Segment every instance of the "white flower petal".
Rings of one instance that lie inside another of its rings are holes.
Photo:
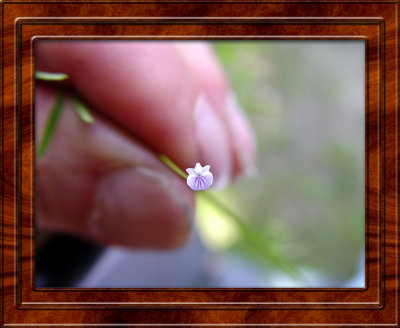
[[[191,189],[195,191],[202,190],[207,190],[212,185],[213,181],[213,176],[211,172],[209,171],[210,167],[210,165],[205,165],[207,166],[202,167],[200,163],[196,163],[195,168],[187,168],[186,171],[189,174],[187,178],[187,184]]]
[[[199,176],[189,175],[187,178],[187,183],[190,188],[195,191],[202,190],[206,190],[212,185],[213,179],[213,175],[209,172],[208,171],[205,175]]]
[[[195,170],[197,174],[201,174],[203,168],[202,167],[200,163],[196,163],[194,170]]]
[[[196,186],[196,182],[197,176],[193,175],[189,175],[187,178],[187,184],[192,190],[197,191]]]
[[[190,174],[195,175],[196,174],[194,169],[192,168],[187,168],[186,171],[189,175]]]
[[[201,190],[205,190],[209,188],[210,188],[213,182],[213,176],[211,172],[208,171],[206,172],[200,177],[203,178],[203,183],[204,181],[205,188]]]
[[[207,173],[205,172],[209,172],[210,166],[211,165],[207,165],[203,167],[202,170],[202,174]]]

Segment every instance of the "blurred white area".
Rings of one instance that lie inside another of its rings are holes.
[[[357,272],[351,279],[341,282],[334,281],[319,271],[305,268],[300,268],[302,280],[296,280],[281,272],[273,270],[267,275],[263,275],[255,265],[239,257],[226,254],[214,254],[206,251],[196,235],[189,244],[181,250],[169,252],[161,251],[135,251],[114,247],[107,249],[88,273],[77,286],[81,288],[94,288],[98,287],[111,288],[147,287],[152,288],[213,288],[312,288],[365,288],[365,260],[364,253],[360,254]]]

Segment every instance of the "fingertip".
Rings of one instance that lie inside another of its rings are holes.
[[[37,160],[37,225],[42,229],[67,233],[90,239],[94,242],[106,245],[115,245],[129,247],[170,249],[182,246],[190,239],[194,218],[194,196],[183,180],[165,166],[157,156],[129,134],[97,115],[94,124],[89,125],[81,121],[74,111],[71,103],[67,98],[63,110],[63,116],[46,155]],[[43,124],[56,94],[56,90],[39,87],[36,91],[36,108],[37,120]],[[37,137],[41,132],[36,129]]]
[[[257,163],[256,140],[253,130],[243,110],[240,105],[237,97],[235,93],[231,91],[226,94],[225,99],[225,114],[227,118],[228,125],[230,132],[232,143],[235,154],[236,164],[238,173],[247,177],[251,177],[255,175],[257,171],[256,164]]]
[[[229,142],[227,132],[223,123],[215,112],[205,93],[200,93],[197,98],[193,114],[195,125],[196,138],[198,142],[199,148],[200,158],[202,158],[203,165],[211,165],[215,177],[214,188],[217,189],[222,189],[226,187],[230,181],[232,173],[232,161]]]
[[[124,128],[154,151],[162,153],[170,158],[181,168],[186,167],[196,160],[197,151],[191,118],[192,105],[198,91],[197,85],[172,44],[168,42],[84,41],[46,41],[38,43],[37,52],[37,66],[43,70],[60,71],[67,73],[74,87],[92,107]]]

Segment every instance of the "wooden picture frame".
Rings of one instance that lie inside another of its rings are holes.
[[[2,291],[1,316],[3,326],[79,326],[83,325],[102,326],[166,325],[191,326],[223,325],[312,326],[379,326],[398,326],[398,127],[398,38],[399,2],[390,0],[372,1],[297,1],[169,1],[31,1],[6,0],[0,3],[2,11],[2,44],[1,48],[2,68],[2,215],[1,234],[2,238],[1,285]],[[366,157],[365,169],[366,228],[366,288],[315,289],[193,289],[55,289],[34,287],[34,53],[34,41],[38,39],[73,39],[99,39],[313,39],[360,39],[365,41],[366,57]]]

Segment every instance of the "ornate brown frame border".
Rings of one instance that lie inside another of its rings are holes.
[[[2,222],[1,226],[2,246],[2,296],[1,311],[3,326],[80,325],[180,325],[184,326],[229,325],[307,326],[320,325],[350,326],[355,325],[375,326],[379,325],[394,326],[398,325],[398,129],[398,1],[209,1],[205,2],[89,1],[6,1],[1,2],[2,28],[1,56],[2,60]],[[366,60],[366,287],[362,289],[69,289],[34,288],[34,81],[34,43],[36,39],[60,39],[83,38],[105,39],[116,38],[141,39],[357,39],[365,41]]]

